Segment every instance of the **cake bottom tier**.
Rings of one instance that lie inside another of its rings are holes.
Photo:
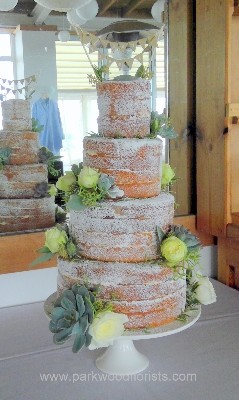
[[[60,293],[64,290],[71,287],[75,284],[85,284],[92,288],[98,286],[99,288],[98,295],[100,299],[110,302],[113,306],[115,312],[123,313],[127,315],[130,321],[124,326],[128,329],[144,329],[161,326],[175,320],[185,308],[186,294],[186,284],[185,279],[174,279],[172,269],[161,266],[154,263],[129,263],[103,262],[83,259],[75,261],[67,261],[60,259],[58,261],[58,292]]]
[[[47,198],[31,199],[0,199],[0,233],[6,233],[22,231],[26,231],[38,229],[42,229],[52,227],[55,223],[55,208],[54,197],[45,197]]]

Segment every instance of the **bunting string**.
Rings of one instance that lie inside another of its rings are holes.
[[[4,94],[8,95],[10,93],[14,94],[18,93],[22,94],[23,93],[28,93],[29,88],[32,83],[37,81],[36,80],[36,76],[35,75],[31,75],[31,76],[17,80],[11,80],[4,78],[0,78],[0,91]]]

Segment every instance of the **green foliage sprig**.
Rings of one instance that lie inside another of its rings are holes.
[[[104,65],[100,67],[95,66],[97,65],[92,65],[93,71],[94,71],[94,75],[90,74],[87,75],[89,80],[89,83],[95,85],[98,83],[103,82],[104,78],[104,74],[108,74],[109,73],[109,69],[108,67]]]
[[[135,74],[135,77],[144,79],[148,79],[151,80],[154,75],[152,71],[150,71],[149,67],[145,67],[144,65],[141,65],[137,70]]]
[[[3,168],[5,164],[6,166],[9,162],[11,154],[11,149],[9,148],[0,148],[0,172]]]
[[[60,178],[56,184],[57,188],[64,191],[65,195],[64,199],[66,203],[66,208],[73,210],[81,210],[87,207],[94,206],[104,199],[107,198],[113,199],[122,198],[125,193],[114,184],[114,179],[108,175],[103,173],[100,173],[93,168],[83,166],[82,162],[78,165],[74,164],[71,168],[71,172],[65,174],[65,176]]]
[[[37,119],[33,118],[32,119],[32,130],[33,132],[37,132],[39,133],[44,129],[44,125],[41,125]]]
[[[41,255],[29,265],[33,267],[41,263],[48,261],[53,258],[56,254],[65,259],[70,260],[74,259],[78,257],[76,245],[75,245],[73,240],[69,234],[68,226],[65,224],[64,226],[58,225],[50,229],[45,232],[45,243],[43,247],[37,250]]]
[[[59,176],[60,172],[60,170],[57,170],[54,166],[54,162],[57,161],[58,161],[63,157],[59,156],[54,156],[54,155],[50,150],[45,147],[41,147],[39,151],[38,152],[39,162],[42,163],[47,164],[48,168],[48,173],[55,177]]]
[[[185,278],[185,276],[195,270],[199,266],[200,255],[199,251],[201,247],[201,243],[198,238],[191,233],[191,232],[181,225],[172,225],[166,233],[159,227],[157,227],[157,233],[159,241],[160,259],[165,265],[172,268],[174,272],[175,279],[181,278]]]
[[[164,114],[160,114],[156,111],[152,111],[151,113],[150,132],[149,138],[155,138],[159,135],[163,138],[172,139],[176,138],[178,135],[171,124],[170,119]]]

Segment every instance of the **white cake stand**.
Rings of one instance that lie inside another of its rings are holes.
[[[103,354],[97,358],[95,363],[97,368],[103,372],[113,375],[129,375],[136,374],[143,371],[149,366],[149,362],[148,358],[136,349],[133,342],[135,340],[148,339],[152,339],[171,335],[182,331],[190,327],[199,319],[201,312],[201,307],[197,306],[194,310],[187,311],[188,318],[186,322],[176,320],[168,324],[161,327],[142,331],[126,331],[123,336],[118,337],[114,340],[113,345],[109,346]],[[56,293],[54,293],[44,302],[44,310],[48,317],[50,316],[51,310],[56,299]]]

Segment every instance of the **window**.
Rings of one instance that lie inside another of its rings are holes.
[[[11,46],[11,36],[10,34],[6,34],[0,33],[0,90],[1,97],[0,100],[3,100],[6,94],[6,91],[4,90],[5,86],[6,86],[4,81],[5,79],[12,80],[14,79],[13,74],[13,64]],[[0,106],[0,129],[2,129],[2,111]],[[14,97],[10,92],[7,97],[9,98]]]

